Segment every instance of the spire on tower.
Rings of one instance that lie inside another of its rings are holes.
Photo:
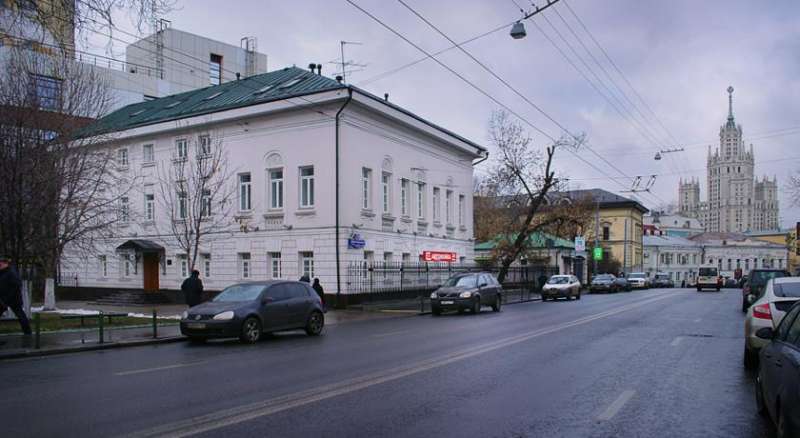
[[[727,126],[731,127],[735,127],[733,112],[732,107],[732,96],[734,89],[731,85],[727,89],[727,91],[729,95],[729,111],[727,121]]]

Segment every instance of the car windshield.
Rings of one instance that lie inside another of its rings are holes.
[[[646,278],[646,275],[643,273],[632,273],[628,275],[628,278]]]
[[[791,282],[789,283],[775,283],[773,286],[774,294],[779,297],[800,297],[800,282]]]
[[[600,275],[596,276],[594,280],[597,281],[609,281],[613,280],[614,276],[613,278],[611,275],[603,274],[605,275]]]
[[[473,275],[464,276],[452,277],[445,282],[444,285],[446,287],[460,287],[473,288],[477,287],[477,276]]]
[[[257,298],[264,287],[263,285],[242,284],[228,287],[215,297],[212,301],[217,302],[238,302],[251,301]]]
[[[764,286],[770,279],[786,277],[786,273],[782,271],[754,271],[751,275],[749,282],[751,286]]]
[[[547,283],[550,284],[565,284],[569,283],[569,278],[564,276],[554,276],[549,279]]]
[[[665,274],[657,274],[655,277],[656,279],[663,280],[669,279],[669,276]]]
[[[708,277],[718,276],[717,275],[717,269],[715,268],[700,268],[699,271],[699,276]]]

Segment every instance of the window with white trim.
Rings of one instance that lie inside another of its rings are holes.
[[[300,260],[301,264],[300,268],[302,275],[306,276],[310,279],[314,279],[314,256],[313,252],[300,252]]]
[[[209,217],[213,214],[212,207],[212,197],[210,189],[204,189],[202,193],[201,200],[201,217]]]
[[[120,167],[126,167],[129,165],[128,154],[128,149],[126,148],[122,148],[117,151],[117,161]]]
[[[108,276],[108,265],[107,256],[105,255],[101,255],[99,257],[98,255],[99,268],[100,277],[105,278]]]
[[[186,255],[180,255],[179,258],[180,270],[181,278],[185,278],[188,277],[188,259]]]
[[[202,257],[203,275],[203,276],[207,278],[211,277],[211,255],[209,254],[202,254],[201,259]]]
[[[185,138],[176,139],[175,143],[176,151],[176,159],[183,160],[188,157],[188,144]]]
[[[409,216],[409,205],[408,198],[409,184],[409,180],[403,178],[401,181],[400,199],[401,205],[401,215],[405,217]]]
[[[465,195],[459,195],[458,206],[458,222],[459,226],[464,226],[465,224]]]
[[[440,222],[441,218],[441,208],[440,189],[437,187],[433,187],[433,222]]]
[[[425,183],[419,182],[417,184],[417,194],[416,199],[417,207],[416,205],[417,215],[419,220],[424,220],[426,215],[425,192]]]
[[[212,154],[212,150],[211,137],[208,135],[200,135],[198,138],[198,156],[208,156]]]
[[[124,223],[129,222],[130,218],[129,198],[126,196],[120,198],[120,221]]]
[[[382,172],[381,185],[382,207],[382,212],[385,214],[391,214],[391,173]]]
[[[283,192],[284,188],[283,169],[274,169],[269,171],[270,188],[269,193],[270,198],[269,201],[270,209],[283,209]]]
[[[268,255],[269,271],[272,279],[279,279],[282,277],[282,273],[281,252],[269,252]]]
[[[143,146],[143,162],[146,163],[151,163],[155,161],[154,150],[154,145],[152,144],[146,144],[144,145]]]
[[[361,205],[362,209],[367,210],[371,209],[371,177],[372,173],[371,169],[363,167],[361,175]]]
[[[300,167],[300,208],[310,208],[314,207],[314,166]]]
[[[252,208],[252,194],[251,177],[250,173],[239,174],[239,211],[250,211]]]
[[[180,192],[176,193],[177,199],[176,219],[183,220],[187,218],[188,214],[188,201],[186,192]]]
[[[145,219],[148,221],[153,221],[155,217],[155,205],[154,194],[144,194],[145,207]]]
[[[446,190],[445,201],[445,209],[446,223],[450,226],[453,222],[452,220],[453,216],[452,212],[453,202],[453,192],[450,190]]]
[[[251,278],[252,274],[251,269],[251,257],[250,253],[240,253],[238,257],[239,259],[239,273],[241,279],[247,279]]]

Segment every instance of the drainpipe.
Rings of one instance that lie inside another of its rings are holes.
[[[341,275],[340,234],[340,164],[340,115],[347,105],[351,102],[353,93],[352,88],[349,86],[347,87],[348,95],[344,103],[336,113],[335,118],[335,245],[336,267],[337,288],[335,305],[338,308],[340,304],[341,280]]]

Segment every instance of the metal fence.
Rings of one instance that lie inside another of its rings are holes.
[[[420,293],[429,292],[439,287],[450,277],[455,274],[470,272],[488,272],[496,276],[501,268],[497,266],[467,265],[447,263],[359,262],[351,262],[347,269],[347,290],[348,294],[414,295],[414,292]],[[558,273],[558,267],[539,265],[511,266],[502,282],[503,288],[538,290],[541,286],[542,279]]]

